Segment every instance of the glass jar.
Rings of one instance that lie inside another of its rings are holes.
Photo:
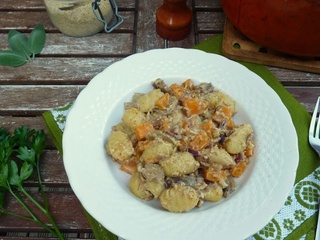
[[[56,27],[63,33],[69,36],[78,37],[88,36],[96,34],[104,29],[107,31],[111,31],[123,21],[123,18],[119,15],[117,15],[117,22],[110,27],[106,27],[111,21],[114,15],[114,11],[115,9],[117,14],[117,7],[115,2],[110,0],[44,0],[47,12],[52,23]]]

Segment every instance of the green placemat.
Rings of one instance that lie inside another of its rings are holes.
[[[265,80],[268,85],[278,94],[290,113],[298,135],[299,155],[300,159],[296,177],[295,184],[284,206],[274,218],[262,229],[257,233],[248,239],[290,239],[294,240],[299,239],[314,239],[314,232],[316,224],[320,191],[320,161],[318,156],[308,144],[308,130],[311,116],[300,104],[282,85],[270,71],[266,67],[257,64],[241,62],[242,64]],[[72,104],[71,102],[66,105],[44,113],[43,116],[50,134],[60,153],[62,154],[62,135],[66,118]],[[92,216],[85,211],[86,215],[91,226],[96,239],[112,240],[119,238],[100,225]],[[197,49],[212,53],[221,54],[222,35],[218,35],[194,47]]]

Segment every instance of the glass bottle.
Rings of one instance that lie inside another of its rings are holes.
[[[190,8],[187,4],[187,0],[163,0],[163,4],[157,9],[156,14],[156,30],[159,36],[166,40],[175,41],[181,40],[185,38],[190,34],[192,25],[192,12]]]

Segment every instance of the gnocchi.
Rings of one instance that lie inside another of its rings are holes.
[[[146,201],[153,199],[158,199],[162,207],[169,212],[180,213],[189,211],[196,207],[201,207],[205,201],[210,202],[217,202],[230,195],[236,187],[234,179],[240,177],[246,169],[254,152],[255,145],[252,125],[246,123],[238,125],[234,121],[233,116],[237,113],[235,100],[215,88],[209,83],[201,83],[196,86],[190,78],[179,84],[167,85],[162,79],[156,79],[153,83],[154,89],[147,93],[135,93],[130,102],[125,103],[125,110],[120,123],[112,127],[111,132],[106,142],[106,153],[111,156],[112,160],[120,164],[120,168],[130,174],[129,188],[133,195]]]

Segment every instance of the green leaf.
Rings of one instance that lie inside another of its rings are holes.
[[[0,209],[4,209],[5,199],[5,197],[6,189],[1,189],[0,187]]]
[[[8,39],[9,45],[13,51],[14,52],[20,53],[24,55],[25,57],[29,59],[31,54],[31,53],[28,49],[28,38],[23,34],[15,30],[10,30],[9,32]]]
[[[29,150],[26,146],[22,146],[24,147],[19,147],[18,151],[19,155],[17,155],[18,158],[33,165],[36,165],[35,160],[35,150],[33,148]]]
[[[30,33],[28,41],[28,48],[31,53],[35,54],[39,54],[43,49],[45,45],[46,39],[46,33],[44,28],[42,24],[38,23],[40,24],[37,24],[31,33]]]
[[[37,132],[33,129],[29,130],[26,126],[21,126],[20,128],[16,128],[14,132],[14,135],[12,139],[12,145],[17,146],[25,146],[29,148],[32,148],[33,144],[32,140],[32,136]]]
[[[33,172],[33,166],[27,162],[24,162],[20,170],[20,182],[24,182],[23,181],[28,179],[31,175]]]
[[[7,182],[9,174],[8,164],[7,163],[5,164],[1,164],[0,171],[0,187],[8,188],[7,187]]]
[[[5,142],[1,144],[0,145],[0,163],[7,163],[9,158],[13,151],[13,149],[8,140],[7,142]]]
[[[16,162],[12,160],[10,161],[9,170],[9,176],[8,180],[10,185],[16,186],[20,186],[21,184],[18,171],[18,166]]]
[[[46,137],[43,130],[38,130],[33,140],[33,147],[35,151],[35,153],[38,159],[39,159],[44,150],[46,145],[45,143]]]
[[[10,50],[0,50],[0,65],[4,66],[15,67],[21,66],[27,62],[27,58],[23,54],[18,52],[14,52]]]
[[[4,143],[4,142],[8,141],[11,136],[12,135],[8,132],[4,130],[6,129],[3,128],[0,128],[0,143]]]

